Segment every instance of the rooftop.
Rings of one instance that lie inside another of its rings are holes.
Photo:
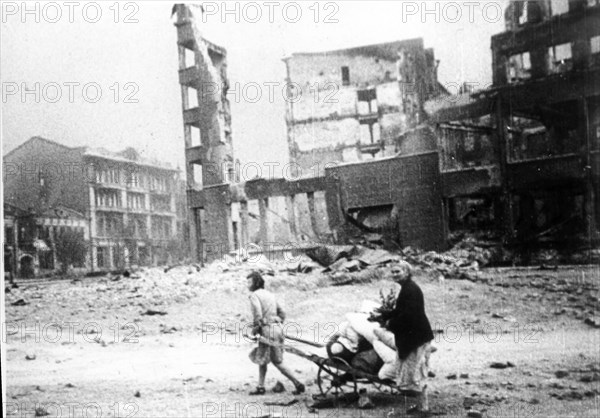
[[[285,60],[296,57],[305,56],[332,55],[358,55],[376,57],[391,61],[396,61],[398,58],[398,50],[402,48],[423,48],[423,38],[410,39],[383,43],[360,46],[327,51],[313,52],[297,52],[283,59]]]

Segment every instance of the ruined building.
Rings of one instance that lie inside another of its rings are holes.
[[[436,103],[429,108],[439,139],[445,214],[450,231],[484,229],[524,248],[546,244],[566,248],[598,240],[599,202],[598,194],[600,123],[600,6],[598,1],[563,1],[511,2],[506,11],[506,31],[492,37],[493,86],[487,90],[465,95],[453,105]]]
[[[373,160],[390,158],[401,151],[400,134],[406,129],[423,121],[425,100],[442,90],[437,81],[437,65],[432,50],[423,48],[423,40],[417,39],[318,53],[298,53],[286,58],[288,93],[286,118],[290,159],[301,172],[292,174],[295,180],[277,179],[257,179],[240,183],[229,171],[234,161],[231,144],[230,114],[227,98],[226,51],[203,38],[198,28],[202,9],[194,6],[178,5],[175,8],[179,55],[179,76],[182,94],[188,185],[188,201],[191,216],[193,253],[198,260],[214,259],[235,250],[255,245],[258,252],[269,248],[275,251],[308,246],[313,242],[339,242],[347,239],[346,220],[375,230],[372,224],[388,218],[392,207],[402,199],[411,198],[401,206],[411,210],[395,210],[397,222],[408,225],[408,219],[418,213],[425,213],[439,197],[438,182],[429,187],[422,187],[410,178],[415,168],[426,177],[437,172],[437,155],[430,155],[406,162],[412,167],[395,176],[401,183],[384,192],[385,203],[359,198],[366,185],[371,193],[376,193],[371,180],[355,185],[341,185],[339,179],[345,178],[343,164],[354,164],[366,159]],[[439,248],[443,240],[441,220],[436,211],[424,218],[421,227],[413,228],[407,242],[427,248]],[[347,210],[340,205],[351,201],[354,205]],[[339,194],[352,191],[352,200]],[[422,158],[426,161],[427,168],[418,168]],[[339,166],[340,173],[327,172]]]
[[[506,11],[506,31],[492,37],[493,87],[482,91],[464,90],[460,96],[444,100],[445,90],[437,83],[437,65],[432,51],[424,48],[420,39],[317,53],[297,53],[285,59],[289,87],[286,117],[290,158],[304,174],[291,182],[285,179],[257,179],[239,184],[227,174],[227,164],[232,163],[228,106],[222,89],[200,110],[188,104],[188,88],[196,86],[193,95],[205,100],[197,80],[227,83],[224,71],[224,51],[203,39],[192,22],[189,8],[179,5],[177,23],[188,171],[188,198],[192,208],[201,250],[196,253],[200,259],[213,259],[249,244],[303,246],[308,241],[348,243],[374,232],[387,246],[442,250],[464,232],[476,232],[493,242],[512,245],[526,253],[540,244],[573,248],[598,241],[598,196],[600,117],[599,108],[600,6],[597,1],[556,0],[537,2],[510,2]],[[202,190],[191,180],[195,166],[202,165]],[[189,130],[196,125],[200,130],[200,144],[191,144]],[[284,220],[285,230],[274,228],[273,217]],[[191,65],[184,60],[187,49],[195,54]],[[215,175],[222,176],[219,184],[214,183]],[[211,166],[211,177],[204,174]]]
[[[229,192],[229,184],[233,179],[234,165],[232,143],[231,122],[229,102],[226,96],[228,88],[226,50],[204,39],[193,22],[194,10],[184,5],[176,5],[175,9],[178,40],[179,66],[179,80],[181,87],[185,149],[187,190],[188,198],[191,250],[195,259],[201,258],[202,246],[197,245],[203,236],[219,236],[231,241],[233,232],[230,205],[222,205]],[[197,13],[201,13],[201,7],[194,7]]]
[[[295,53],[284,59],[287,73],[286,81],[290,89],[286,111],[288,142],[291,162],[296,163],[303,174],[316,176],[323,174],[325,166],[332,166],[341,162],[354,162],[393,155],[398,152],[397,138],[407,127],[417,125],[423,117],[423,104],[426,99],[440,90],[437,80],[437,66],[432,49],[424,49],[423,39],[415,39],[322,52]]]

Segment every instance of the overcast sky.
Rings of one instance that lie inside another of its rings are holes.
[[[119,3],[118,9],[110,2],[87,6],[82,1],[72,8],[61,1],[46,6],[40,2],[36,13],[34,3],[28,6],[33,12],[24,16],[21,2],[3,2],[1,49],[3,99],[2,107],[3,154],[9,151],[33,136],[41,136],[72,146],[102,146],[114,152],[132,145],[149,158],[157,158],[183,167],[183,134],[180,90],[178,82],[178,60],[175,28],[170,17],[173,3],[153,2]],[[239,23],[234,13],[222,16],[222,2],[206,4],[205,10],[217,13],[206,17],[201,29],[206,38],[228,49],[228,69],[231,84],[277,82],[282,86],[286,71],[281,57],[294,52],[321,51],[419,37],[424,37],[425,46],[434,48],[436,58],[440,60],[439,75],[441,83],[473,82],[486,84],[491,81],[490,36],[504,30],[504,18],[496,14],[505,8],[506,0],[492,2],[457,2],[450,6],[448,2],[425,2],[432,13],[423,15],[423,3],[358,1],[329,3],[299,2],[302,15],[296,20],[296,5],[284,7],[285,2],[270,7],[258,1],[262,16],[255,24],[257,8],[238,3]],[[270,104],[265,87],[261,101],[253,103],[231,96],[235,156],[243,162],[286,161],[287,149],[283,101],[280,88],[276,87],[275,101]],[[34,94],[22,96],[23,83],[33,90],[38,82],[39,104]],[[102,94],[95,103],[87,102],[95,100],[98,86]],[[235,5],[228,2],[228,9],[235,10]],[[460,5],[460,17],[454,5]],[[327,17],[338,22],[325,22]]]

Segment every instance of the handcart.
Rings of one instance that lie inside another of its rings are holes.
[[[312,353],[308,353],[296,347],[286,344],[282,346],[273,343],[267,339],[261,336],[258,340],[272,346],[282,347],[285,351],[301,357],[314,363],[318,366],[317,379],[317,384],[321,395],[325,396],[331,394],[336,397],[340,397],[352,396],[352,394],[358,394],[358,384],[370,385],[380,392],[392,394],[398,394],[411,397],[419,396],[419,392],[408,390],[401,390],[397,385],[395,381],[390,379],[380,379],[377,375],[370,374],[351,366],[348,362],[341,358],[337,357],[322,357]],[[297,341],[315,346],[321,346],[301,339],[290,338]]]

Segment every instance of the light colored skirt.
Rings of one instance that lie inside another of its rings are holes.
[[[428,376],[429,368],[429,360],[431,352],[431,343],[429,342],[422,345],[410,353],[406,359],[398,361],[397,378],[397,384],[400,390],[409,390],[419,392],[421,392]]]
[[[260,341],[258,347],[254,348],[249,355],[250,360],[254,363],[260,365],[265,365],[270,363],[279,364],[283,361],[283,348],[281,347],[284,343],[285,338],[281,324],[277,323],[266,325],[261,328],[261,336],[280,347],[275,347]]]

